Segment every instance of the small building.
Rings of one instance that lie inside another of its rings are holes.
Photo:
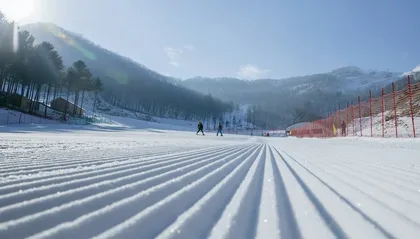
[[[31,100],[19,94],[15,93],[13,93],[7,97],[8,99],[8,104],[9,104],[14,107],[18,108],[27,112],[29,111],[30,106],[32,102]]]
[[[61,112],[71,114],[73,114],[74,110],[75,108],[76,110],[76,114],[78,115],[82,115],[84,114],[84,110],[81,108],[77,106],[76,106],[71,102],[61,97],[59,97],[51,101],[50,105],[52,109]]]
[[[296,123],[288,126],[285,128],[286,136],[296,136],[295,133],[296,135],[295,129],[297,129],[305,125],[311,123],[309,122],[299,122],[301,123]]]

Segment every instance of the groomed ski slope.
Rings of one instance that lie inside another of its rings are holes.
[[[25,128],[0,134],[0,238],[79,238],[177,238],[181,239],[198,238],[359,238],[418,238],[420,234],[420,140],[366,139],[332,139],[328,140],[281,138],[270,138],[226,135],[222,138],[214,135],[197,136],[192,132],[182,132],[146,129],[138,130],[109,130],[98,128],[32,130]]]

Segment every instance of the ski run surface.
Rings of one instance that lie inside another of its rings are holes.
[[[146,129],[140,130],[127,130],[94,128],[66,129],[21,129],[17,128],[0,134],[0,238],[60,238],[142,238],[177,238],[182,239],[199,238],[258,238],[262,239],[281,238],[420,238],[420,141],[405,139],[372,139],[368,138],[322,139],[271,138],[230,135],[216,137],[213,133],[203,136],[190,132]]]

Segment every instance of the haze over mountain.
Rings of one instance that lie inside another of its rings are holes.
[[[183,81],[180,84],[193,90],[204,93],[209,93],[223,100],[232,100],[237,104],[259,105],[261,110],[266,111],[261,114],[269,114],[270,116],[267,120],[267,125],[279,124],[284,125],[296,121],[313,120],[319,117],[325,116],[328,112],[333,111],[339,107],[343,108],[349,103],[356,102],[357,96],[361,95],[363,100],[368,95],[368,91],[372,90],[374,94],[379,92],[382,87],[389,88],[392,81],[399,81],[404,78],[401,83],[402,85],[406,83],[403,73],[399,72],[377,71],[362,70],[360,67],[350,66],[337,69],[327,73],[300,76],[283,79],[263,79],[252,81],[247,81],[234,78],[215,78],[197,77]]]
[[[295,94],[300,95],[313,91],[321,90],[325,92],[330,92],[347,91],[345,92],[361,91],[386,85],[402,76],[402,72],[374,71],[366,71],[354,66],[350,66],[337,69],[328,73],[316,74],[304,76],[299,76],[283,79],[261,79],[253,81],[247,81],[234,78],[217,78],[195,77],[181,82],[182,85],[200,92],[206,93],[209,92],[221,98],[234,100],[246,104],[251,103],[247,97],[241,97],[245,94],[255,92],[277,92],[285,90],[291,91]]]
[[[62,56],[65,64],[69,64],[76,59],[83,59],[90,67],[93,73],[102,77],[105,84],[104,98],[112,104],[125,108],[161,116],[191,118],[198,117],[205,118],[211,115],[216,117],[235,108],[233,103],[250,106],[248,112],[248,120],[257,125],[268,127],[275,127],[284,126],[296,121],[310,120],[323,116],[340,105],[343,107],[348,103],[356,99],[357,95],[365,95],[369,89],[379,89],[402,77],[402,72],[375,71],[364,70],[355,66],[341,67],[330,72],[282,79],[262,79],[251,81],[242,80],[235,78],[222,77],[218,78],[196,77],[184,80],[174,78],[163,75],[127,58],[106,50],[77,34],[65,30],[53,24],[29,24],[21,28],[28,30],[36,37],[37,41],[46,41],[51,42]],[[218,98],[230,104],[219,101],[212,97]],[[304,117],[300,112],[305,112]]]

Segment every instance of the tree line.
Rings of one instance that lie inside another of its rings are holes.
[[[87,91],[95,92],[95,97],[103,88],[103,84],[101,79],[97,77],[93,77],[88,67],[82,60],[78,60],[68,67],[64,66],[62,57],[55,49],[54,45],[45,41],[35,45],[35,37],[28,31],[22,30],[13,22],[8,21],[0,11],[0,90],[5,100],[12,95],[20,94],[21,99],[17,107],[21,107],[24,98],[30,99],[30,103],[28,113],[35,113],[37,105],[40,100],[41,94],[45,94],[43,100],[46,105],[49,102],[50,98],[54,99],[63,93],[67,93],[67,102],[71,93],[75,93],[75,100],[74,105],[83,107],[83,99]],[[76,106],[69,113],[76,116]],[[45,107],[44,117],[47,115],[47,107]],[[68,103],[64,112],[68,112]]]
[[[219,116],[226,112],[231,112],[234,108],[234,104],[221,101],[210,95],[204,95],[182,87],[178,87],[170,83],[157,80],[138,79],[129,81],[125,84],[120,84],[110,81],[106,83],[111,85],[103,91],[102,96],[106,101],[115,106],[131,111],[140,112],[162,117],[173,118],[187,120],[205,120],[211,115]]]
[[[54,25],[30,24],[22,27],[32,32],[36,35],[38,39],[47,39],[53,42],[66,62],[72,62],[79,59],[83,59],[89,66],[93,75],[100,76],[105,86],[100,95],[103,100],[110,104],[98,104],[97,110],[111,114],[122,115],[122,111],[113,111],[112,107],[118,107],[129,111],[141,113],[146,120],[153,116],[191,120],[204,120],[212,115],[218,117],[226,112],[231,111],[234,106],[231,102],[226,101],[222,101],[206,93],[201,93],[185,88],[175,79],[158,73],[125,57],[119,55],[101,47],[77,34],[73,33]],[[59,37],[65,35],[65,39]],[[73,44],[67,44],[69,40]]]

